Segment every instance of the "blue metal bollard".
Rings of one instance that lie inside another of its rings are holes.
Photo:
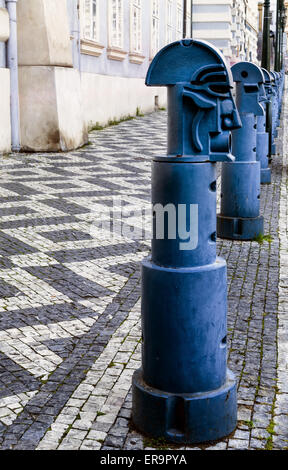
[[[268,101],[267,100],[265,108],[266,118],[266,133],[267,131],[269,137],[268,142],[268,162],[269,164],[272,159],[271,157],[272,153],[272,145],[273,141],[272,128],[272,107],[273,105],[272,100],[273,96],[272,91],[272,82],[270,73],[266,70],[267,69],[262,68],[263,76],[264,74],[265,81],[264,85]]]
[[[187,39],[169,44],[156,55],[149,68],[146,80],[147,86],[168,86],[168,151],[166,156],[154,157],[152,167],[153,235],[152,244],[152,256],[142,261],[142,368],[134,372],[132,384],[133,398],[132,419],[137,429],[151,436],[176,443],[195,443],[218,439],[231,433],[236,425],[237,407],[236,382],[233,374],[227,369],[226,322],[227,300],[227,278],[225,261],[216,255],[216,161],[234,160],[230,152],[230,131],[242,125],[231,94],[232,78],[221,53],[209,43]],[[167,210],[168,220],[163,217]]]
[[[260,94],[265,80],[261,68],[249,62],[239,62],[232,67],[233,78],[236,83],[236,101],[242,123],[242,129],[232,131],[232,152],[236,159],[236,162],[226,162],[222,163],[221,188],[221,212],[217,216],[217,233],[218,237],[237,240],[251,240],[263,233],[264,220],[260,214],[260,162],[256,160],[256,154],[257,126],[256,122],[257,116],[264,116],[264,111],[259,101]]]
[[[259,101],[263,107],[264,111],[263,116],[258,116],[257,121],[257,133],[256,156],[256,160],[260,162],[260,178],[261,184],[271,184],[271,170],[268,166],[269,144],[269,133],[266,131],[267,121],[266,111],[270,108],[266,105],[270,103],[271,85],[270,75],[266,70],[262,68],[263,75],[265,80],[264,87],[260,89]]]
[[[275,139],[277,136],[277,122],[278,106],[277,89],[276,76],[274,71],[270,72],[272,88],[272,148],[271,150],[273,155],[277,154],[276,153],[276,146]]]

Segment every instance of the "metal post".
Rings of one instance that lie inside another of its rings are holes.
[[[271,54],[270,47],[270,0],[265,0],[264,3],[264,14],[263,35],[262,57],[262,59],[261,66],[267,70],[270,71],[270,58]]]
[[[284,51],[284,36],[287,18],[286,15],[286,9],[284,4],[282,2],[281,19],[281,26],[280,51],[281,51],[280,56],[280,62],[279,67],[280,65],[279,71],[282,71],[283,67]]]
[[[276,31],[275,50],[274,70],[279,72],[280,52],[280,40],[281,32],[280,34],[281,29],[281,25],[280,10],[281,9],[280,4],[280,0],[277,0],[276,15]]]
[[[262,57],[261,66],[269,72],[271,68],[270,65],[270,53],[271,49],[270,36],[270,23],[271,19],[270,12],[270,0],[265,0],[264,3],[263,27],[262,44]],[[268,102],[266,108],[266,128],[269,135],[269,152],[268,156],[270,162],[271,161],[272,149],[272,113],[271,102]]]

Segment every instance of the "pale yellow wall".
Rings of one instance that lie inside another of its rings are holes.
[[[0,153],[5,153],[11,151],[11,133],[10,110],[10,71],[6,68],[0,68]],[[0,8],[0,41],[5,43],[9,38],[9,16],[7,10],[4,8]]]
[[[72,49],[68,24],[67,5],[66,0],[18,0],[17,8],[18,20],[18,59],[20,65],[51,65],[68,66],[72,67]]]
[[[254,31],[258,31],[258,0],[248,0],[247,5],[247,21],[251,27],[252,27],[256,30]]]
[[[9,17],[8,12],[6,8],[0,8],[0,40],[1,42],[5,42],[8,40],[9,36]]]
[[[80,76],[79,71],[73,69],[72,54],[72,47],[68,22],[67,0],[18,0],[18,35],[19,57],[19,89],[21,148],[30,151],[46,151],[69,150],[80,146],[86,143],[88,138],[83,118],[81,100]]]
[[[10,111],[10,71],[5,68],[0,68],[0,153],[10,152],[11,148],[11,134]]]
[[[73,69],[62,67],[38,66],[19,66],[20,117],[20,124],[22,149],[28,151],[39,151],[70,150],[80,146],[87,141],[87,136],[86,129],[83,123],[83,119],[80,94],[80,82],[79,73]]]

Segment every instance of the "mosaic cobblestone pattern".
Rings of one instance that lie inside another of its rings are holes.
[[[0,233],[0,449],[137,449],[166,448],[165,444],[142,436],[131,426],[131,376],[141,362],[139,261],[149,253],[150,240],[111,239],[96,228],[91,233],[91,224],[102,219],[112,205],[113,197],[120,198],[128,211],[138,210],[150,202],[150,164],[152,155],[166,152],[166,113],[159,112],[90,134],[90,145],[70,153],[1,156],[0,200],[1,206]],[[273,184],[262,187],[261,203],[265,221],[265,239],[246,243],[218,240],[218,253],[227,260],[229,289],[228,329],[229,333],[229,366],[236,374],[238,381],[238,427],[234,434],[216,443],[191,447],[197,449],[288,449],[287,413],[288,408],[287,368],[284,357],[279,377],[279,339],[285,350],[285,331],[277,336],[287,305],[282,305],[282,316],[279,320],[279,288],[285,289],[285,269],[282,274],[283,287],[279,287],[279,211],[281,184],[284,180],[282,156],[277,155],[272,162]],[[135,224],[141,231],[141,223],[132,211],[123,225]],[[282,228],[283,254],[285,250],[285,224]],[[282,208],[282,218],[286,224],[287,206]]]

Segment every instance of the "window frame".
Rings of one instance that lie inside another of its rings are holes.
[[[159,0],[150,0],[151,15],[150,16],[150,26],[151,30],[150,39],[150,57],[153,58],[160,48],[160,4]],[[156,28],[153,28],[153,22],[155,21]],[[155,3],[157,5],[155,9],[154,11],[154,7]]]
[[[109,0],[108,9],[108,44],[109,48],[114,49],[122,49],[123,51],[124,45],[124,0]],[[113,9],[114,7],[113,2],[115,2],[116,9],[116,16],[119,9],[119,5],[121,5],[121,14],[119,18],[116,17],[116,30],[115,28],[116,41],[114,41],[113,22]]]
[[[130,0],[130,52],[133,54],[142,54],[143,50],[143,37],[142,30],[143,0]],[[134,21],[135,17],[134,16],[134,12],[136,9],[136,26]]]
[[[99,0],[81,0],[80,5],[81,6],[80,13],[80,21],[81,39],[93,42],[99,43],[100,39],[100,29],[99,4]],[[86,22],[86,17],[87,13],[86,10],[86,5],[89,1],[90,7],[90,13],[89,22],[90,34],[86,34],[87,25]],[[94,23],[95,25],[95,29],[96,33],[97,34],[93,35]],[[95,4],[95,15],[93,15],[93,8]]]
[[[87,35],[85,33],[85,19],[86,15],[85,6],[86,0],[80,0],[79,16],[80,22],[80,48],[82,54],[87,55],[98,57],[103,53],[104,46],[100,44],[100,4],[100,0],[88,0],[90,3],[90,13],[93,13],[93,4],[96,4],[96,13],[95,17],[96,31],[96,35],[91,34]],[[90,33],[92,30],[93,26],[92,14],[90,20]]]
[[[176,5],[176,39],[179,40],[183,38],[183,17],[184,13],[183,4],[183,0],[177,0]],[[180,29],[179,26],[179,22],[180,24]]]
[[[173,11],[174,1],[172,0],[166,0],[166,21],[165,26],[166,30],[165,32],[166,44],[168,44],[172,42],[173,40]]]

